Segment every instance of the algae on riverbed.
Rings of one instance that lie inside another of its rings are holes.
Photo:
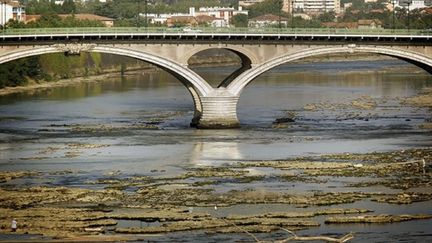
[[[390,217],[391,220],[381,220],[381,216],[372,214],[373,208],[356,209],[348,207],[352,203],[367,200],[383,203],[396,204],[405,204],[432,200],[432,192],[410,192],[413,188],[420,190],[431,183],[430,164],[432,153],[430,149],[412,149],[412,150],[364,154],[335,154],[312,157],[302,157],[284,161],[243,161],[228,167],[212,167],[186,168],[184,173],[175,177],[142,175],[125,176],[120,172],[105,174],[95,181],[89,181],[87,185],[100,185],[106,188],[97,190],[85,188],[45,186],[18,187],[2,185],[0,204],[0,232],[7,232],[10,219],[15,217],[20,223],[19,233],[41,234],[58,238],[77,237],[113,232],[123,234],[164,233],[182,231],[200,230],[223,233],[233,232],[240,233],[245,230],[249,232],[269,232],[277,230],[281,227],[291,230],[305,229],[320,226],[317,217],[325,215],[359,215],[354,217],[340,216],[328,218],[326,222],[350,223],[360,220],[381,223],[426,218],[422,216],[400,216]],[[322,184],[330,183],[322,177],[329,176],[336,178],[353,177],[366,180],[355,185],[371,189],[370,191],[358,191],[352,183],[342,185],[347,190],[330,192],[322,191],[294,191],[283,187],[279,190],[267,190],[248,188],[247,184],[274,180],[283,185],[287,183]],[[239,214],[220,215],[216,209],[213,213],[193,212],[194,207],[219,208],[235,205],[271,205],[274,204],[292,205],[298,208],[310,207],[312,209],[295,212],[272,210],[270,206],[265,213],[243,215]],[[0,177],[9,182],[17,178],[36,178],[46,176],[40,172],[3,172]],[[132,220],[157,223],[142,228],[118,226],[119,220]],[[267,168],[281,171],[280,176],[265,174],[256,175],[250,173],[253,168]],[[71,148],[98,149],[100,145],[70,144]],[[380,192],[372,189],[377,185],[395,188],[396,192]],[[227,191],[217,191],[225,183],[235,184],[240,188]],[[73,171],[64,172],[50,172],[50,176],[60,176],[78,173]],[[344,203],[344,208],[321,208]],[[372,177],[376,178],[374,182],[366,183]]]

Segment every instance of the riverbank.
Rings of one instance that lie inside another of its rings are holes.
[[[0,230],[1,234],[9,234],[9,223],[12,218],[16,219],[19,226],[16,234],[29,234],[44,239],[77,240],[97,235],[108,241],[126,240],[147,239],[168,233],[190,231],[204,231],[210,234],[240,233],[242,239],[250,239],[248,234],[280,232],[281,227],[301,235],[303,230],[316,228],[331,224],[383,224],[414,220],[427,220],[432,218],[427,207],[412,214],[403,211],[399,214],[384,214],[374,207],[372,202],[387,205],[407,205],[432,201],[432,150],[428,148],[365,154],[334,154],[293,158],[289,160],[240,161],[230,166],[193,167],[185,168],[185,172],[175,177],[165,176],[163,171],[154,171],[155,176],[123,176],[121,171],[113,171],[96,180],[87,182],[89,187],[27,186],[16,182],[24,180],[36,181],[46,177],[61,176],[78,176],[82,171],[56,171],[48,172],[29,171],[1,172]],[[252,189],[254,185],[271,183],[284,185],[277,190]],[[220,191],[228,183],[238,189]],[[304,191],[300,188],[323,188],[316,191]],[[255,209],[244,211],[249,205],[254,205]],[[104,189],[90,189],[94,184]],[[368,207],[357,208],[359,202]],[[89,149],[98,147],[87,144]],[[145,223],[142,227],[133,226]],[[284,207],[289,211],[280,211]]]
[[[62,79],[58,81],[37,81],[39,82],[31,81],[28,85],[24,86],[12,87],[6,87],[0,90],[0,96],[4,96],[19,93],[27,93],[32,94],[32,93],[44,91],[50,89],[59,87],[63,87],[82,84],[83,83],[92,83],[103,82],[110,78],[117,77],[121,78],[122,73],[118,71],[112,71],[97,75],[83,76],[72,78],[66,79]],[[129,75],[136,74],[142,72],[154,72],[158,70],[156,67],[150,67],[148,68],[144,68],[132,69],[124,72],[123,75]]]

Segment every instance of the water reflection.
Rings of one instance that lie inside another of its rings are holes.
[[[191,165],[206,166],[217,166],[226,163],[230,161],[238,161],[243,159],[244,157],[239,148],[239,144],[236,142],[198,142],[194,144],[193,149],[191,153],[190,160]]]
[[[180,82],[168,73],[161,71],[146,70],[146,71],[136,73],[123,76],[117,74],[104,77],[91,78],[91,77],[81,79],[85,82],[79,80],[71,81],[68,86],[48,88],[40,88],[40,89],[27,92],[13,94],[5,96],[0,96],[0,104],[9,104],[16,101],[33,99],[31,100],[67,100],[78,99],[88,97],[100,96],[100,95],[112,92],[119,93],[128,92],[136,90],[150,90],[154,91],[163,89],[166,93],[162,96],[169,97],[175,95],[172,91],[177,91],[178,86],[182,86]],[[185,87],[185,94],[188,94]]]

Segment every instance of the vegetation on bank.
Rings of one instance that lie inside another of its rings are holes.
[[[113,71],[122,72],[132,68],[147,68],[151,65],[139,60],[121,56],[114,56],[110,54],[92,53],[83,53],[80,55],[67,56],[62,53],[54,53],[33,57],[25,58],[10,62],[0,65],[0,88],[9,87],[23,86],[33,82],[52,82],[57,80],[83,76],[95,75]]]
[[[31,77],[35,79],[41,79],[43,75],[43,71],[42,73],[41,70],[40,64],[37,57],[32,57],[30,58],[20,59],[16,61],[10,62],[0,65],[0,88],[8,86],[12,86],[12,87],[24,85],[28,81],[28,77]]]

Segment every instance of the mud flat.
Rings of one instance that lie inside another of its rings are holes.
[[[432,88],[424,88],[420,94],[412,97],[407,98],[403,100],[403,103],[414,106],[421,107],[427,107],[432,108]]]
[[[410,214],[392,215],[375,212],[375,208],[356,208],[349,205],[362,201],[396,205],[432,201],[432,192],[427,190],[432,181],[431,163],[432,159],[432,149],[425,148],[381,153],[357,154],[333,154],[310,157],[301,157],[290,160],[264,161],[242,161],[228,167],[211,167],[185,168],[184,173],[174,177],[160,176],[124,176],[119,172],[108,173],[93,181],[87,181],[88,185],[98,185],[104,188],[99,190],[80,187],[39,186],[14,185],[14,180],[42,178],[48,174],[35,171],[4,172],[0,174],[2,181],[0,192],[0,233],[8,234],[11,219],[15,218],[19,223],[17,234],[35,234],[54,239],[75,240],[104,236],[103,240],[116,241],[118,236],[130,235],[129,240],[141,234],[161,234],[186,231],[202,231],[210,233],[269,233],[283,229],[293,232],[320,227],[324,224],[378,223],[383,224],[414,220],[423,220],[432,218],[430,214]],[[329,178],[350,178],[347,182],[342,181],[333,191],[314,191],[306,190],[294,191],[288,188],[291,182],[309,186],[318,185],[325,187],[329,182]],[[263,205],[267,210],[250,214],[234,213],[227,214],[219,212],[226,207],[234,205]],[[279,190],[254,189],[248,185],[264,185],[270,181],[280,184]],[[70,144],[71,149],[97,149],[104,145]],[[272,208],[272,204],[291,205],[296,211],[282,211]],[[145,222],[150,225],[143,227],[127,226],[118,222]],[[258,175],[250,172],[262,168],[272,172]],[[72,171],[64,172],[49,172],[59,177],[77,172]],[[227,183],[237,185],[236,189],[221,191]],[[197,210],[205,208],[206,212]]]

